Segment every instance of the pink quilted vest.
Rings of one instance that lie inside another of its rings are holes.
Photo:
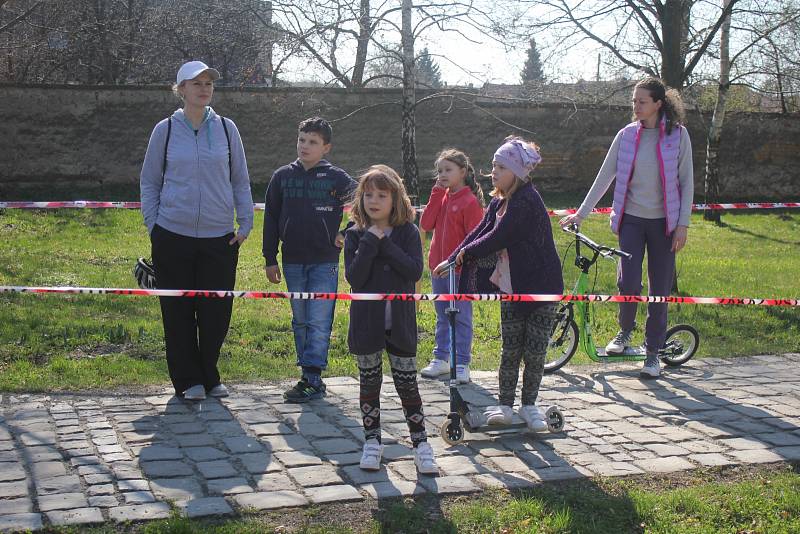
[[[678,177],[678,170],[681,134],[683,126],[675,125],[670,134],[666,134],[665,123],[663,116],[659,124],[659,140],[657,144],[657,154],[664,197],[664,211],[666,215],[666,234],[670,235],[676,228],[680,213],[681,195]],[[624,213],[625,203],[639,145],[642,126],[640,122],[636,121],[622,129],[622,136],[618,153],[616,171],[616,179],[610,224],[613,232],[618,234]]]

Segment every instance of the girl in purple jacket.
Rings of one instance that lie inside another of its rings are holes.
[[[449,261],[463,266],[458,293],[493,293],[499,291],[506,294],[563,294],[563,282],[560,262],[554,242],[548,213],[539,194],[531,183],[530,173],[541,160],[537,145],[511,136],[494,154],[491,177],[494,188],[491,201],[481,222],[464,240],[449,259],[436,267],[435,275],[445,273]],[[488,407],[485,413],[489,424],[511,424],[520,364],[524,358],[525,365],[519,414],[531,430],[539,432],[548,429],[542,411],[535,404],[543,373],[545,356],[556,315],[556,302],[516,302],[502,301],[501,308],[502,355],[499,373],[499,405]]]

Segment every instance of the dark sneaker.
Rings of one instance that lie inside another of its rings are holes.
[[[284,393],[284,398],[287,403],[303,403],[324,397],[326,393],[326,387],[324,383],[322,383],[318,386],[314,386],[309,383],[306,378],[302,378],[296,385]]]
[[[606,354],[622,354],[631,344],[633,329],[629,330],[620,330],[612,340],[606,345]]]

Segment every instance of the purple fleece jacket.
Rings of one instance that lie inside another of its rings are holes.
[[[489,262],[478,262],[482,258],[490,258],[502,249],[506,249],[509,257],[511,282],[514,293],[563,294],[563,281],[560,262],[553,238],[550,219],[541,197],[531,183],[526,183],[511,196],[506,211],[499,224],[495,227],[496,215],[502,204],[502,199],[494,198],[490,203],[481,222],[464,240],[449,258],[451,262],[462,248],[466,251],[459,286],[459,293],[495,293],[499,289],[488,280],[495,267]],[[514,303],[515,311],[526,314],[545,303]]]

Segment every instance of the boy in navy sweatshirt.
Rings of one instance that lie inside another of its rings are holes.
[[[331,150],[332,128],[328,122],[318,116],[301,121],[298,128],[297,160],[276,170],[266,192],[262,250],[267,278],[272,283],[281,283],[281,271],[277,259],[278,244],[281,240],[282,265],[288,292],[336,292],[338,288],[339,254],[345,238],[339,230],[343,215],[343,206],[350,201],[357,184],[346,172],[322,158]],[[320,375],[327,366],[329,345],[335,306],[335,300],[292,300],[292,324],[298,364],[302,370],[301,380],[283,395],[287,402],[302,403],[325,396],[325,386]]]

